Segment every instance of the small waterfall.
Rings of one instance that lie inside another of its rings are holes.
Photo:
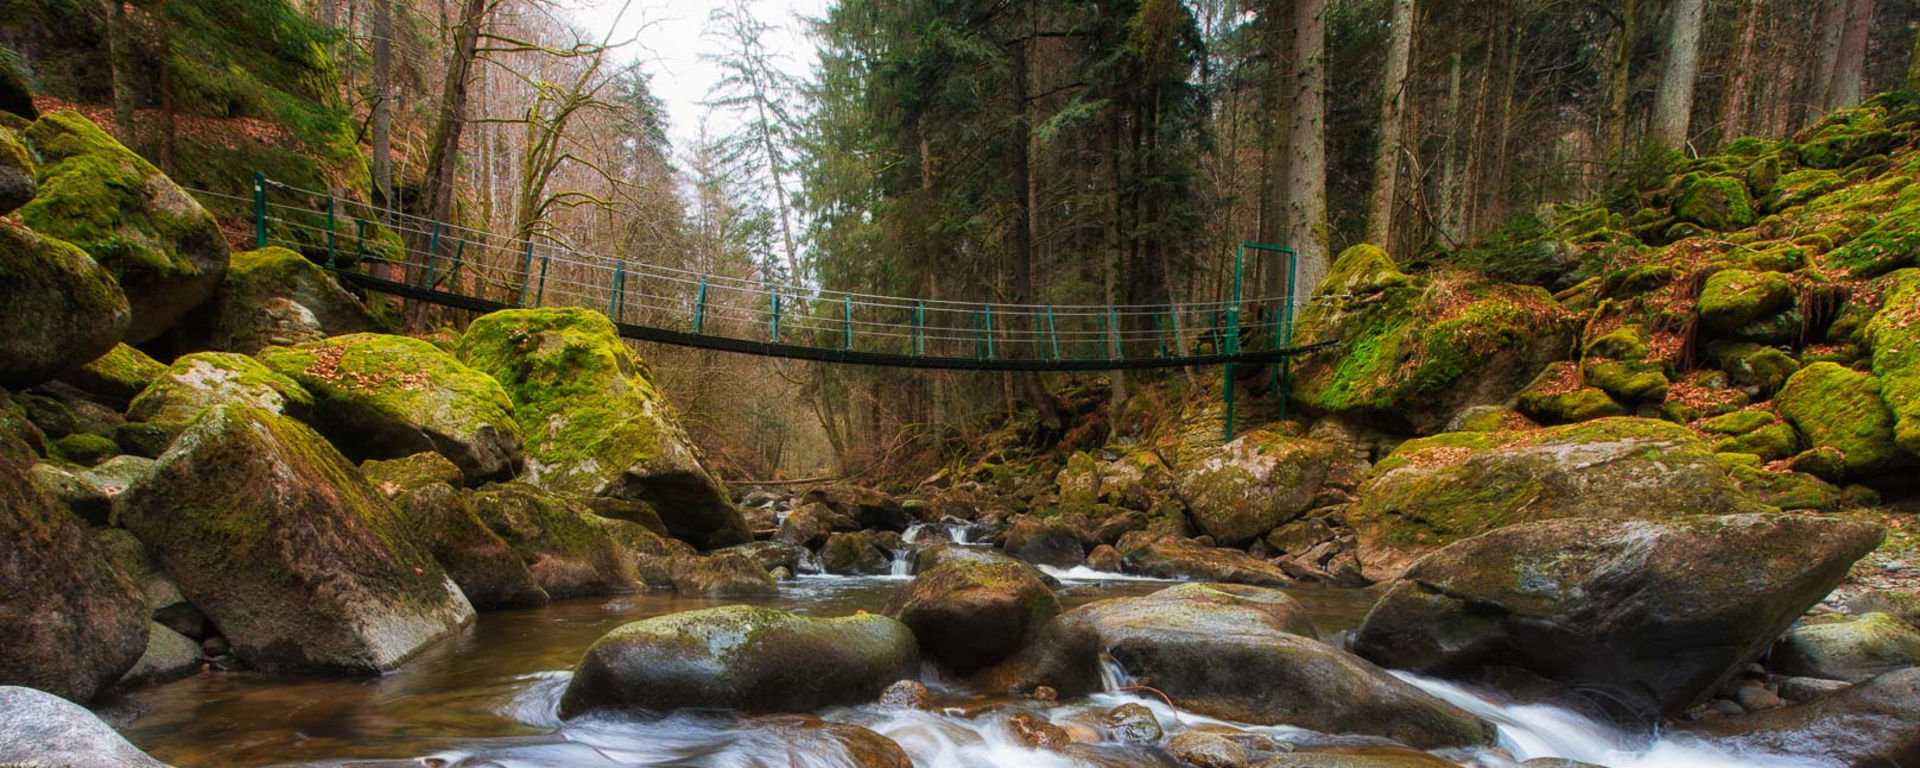
[[[902,533],[902,540],[908,544],[918,544],[924,532],[929,526],[925,523],[913,523]]]
[[[910,550],[900,550],[892,553],[893,558],[890,564],[889,575],[893,577],[910,577],[912,573],[912,554]]]
[[[960,545],[973,545],[981,543],[973,540],[972,536],[975,530],[975,526],[971,524],[948,524],[946,528],[950,539]]]
[[[818,554],[801,546],[796,557],[796,563],[799,574],[817,575],[825,572],[824,566]]]
[[[1119,692],[1123,689],[1133,686],[1134,682],[1130,674],[1115,660],[1103,652],[1100,657],[1102,690],[1109,693]]]

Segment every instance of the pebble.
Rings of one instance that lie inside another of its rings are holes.
[[[930,711],[932,707],[931,693],[925,685],[913,680],[900,680],[886,688],[879,697],[878,706],[884,710],[907,710]]]
[[[1749,712],[1755,712],[1778,708],[1786,705],[1780,696],[1767,688],[1765,684],[1755,681],[1749,681],[1736,690],[1736,700],[1740,707]]]

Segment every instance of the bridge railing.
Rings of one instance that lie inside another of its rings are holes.
[[[953,360],[1102,361],[1201,358],[1291,349],[1295,306],[1285,297],[1127,305],[1027,304],[903,298],[722,275],[590,253],[552,242],[521,239],[426,219],[272,181],[257,176],[254,200],[256,244],[285,246],[333,269],[367,275],[438,293],[485,300],[508,306],[582,306],[602,311],[616,322],[714,337],[802,347]],[[1237,267],[1233,292],[1240,293]]]

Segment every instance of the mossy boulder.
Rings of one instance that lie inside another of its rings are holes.
[[[1774,316],[1793,307],[1795,296],[1793,286],[1784,276],[1777,273],[1729,269],[1716,272],[1708,278],[1698,300],[1697,308],[1701,321],[1709,330],[1723,334],[1731,334],[1753,323]]]
[[[416,540],[423,543],[476,610],[492,610],[546,605],[551,599],[517,552],[474,514],[469,497],[444,482],[431,482],[410,487],[392,494],[402,527]],[[386,484],[375,482],[383,491]]]
[[[1360,627],[1354,646],[1359,654],[1388,667],[1482,681],[1501,679],[1518,670],[1566,686],[1570,692],[1602,691],[1592,703],[1625,720],[1675,716],[1716,693],[1801,615],[1841,582],[1851,565],[1879,545],[1885,532],[1875,524],[1799,515],[1678,516],[1664,520],[1566,519],[1512,526],[1452,544],[1420,560],[1391,586]]]
[[[14,50],[0,45],[0,111],[28,121],[38,119],[39,112],[34,102],[34,89],[23,60]]]
[[[195,353],[179,358],[132,401],[127,412],[130,420],[150,423],[177,434],[195,422],[205,410],[214,406],[231,403],[244,404],[274,413],[300,418],[307,418],[313,405],[313,397],[294,380],[273,371],[251,357],[229,353]]]
[[[1832,170],[1812,169],[1801,169],[1781,175],[1770,188],[1763,202],[1763,209],[1769,212],[1778,212],[1803,205],[1844,185],[1844,181],[1838,173]]]
[[[528,481],[557,491],[619,497],[651,504],[674,536],[711,549],[746,542],[751,536],[722,483],[711,474],[648,373],[603,314],[580,308],[500,311],[475,320],[459,344],[461,362],[495,378],[510,395],[526,442]]]
[[[26,463],[0,454],[0,535],[8,544],[0,553],[0,648],[0,684],[30,686],[76,701],[86,702],[122,676],[139,658],[147,645],[147,605],[143,595],[127,575],[114,565],[83,522],[46,495],[30,476]]]
[[[360,300],[345,290],[317,264],[287,248],[271,247],[232,255],[230,267],[211,301],[197,309],[187,326],[188,336],[195,347],[252,354],[268,346],[294,346],[334,336],[374,331],[376,323]]]
[[[1247,432],[1179,472],[1179,491],[1195,524],[1223,546],[1243,546],[1305,513],[1313,504],[1336,461],[1342,458],[1333,445],[1317,440],[1292,437],[1273,429],[1263,428]]]
[[[1781,637],[1772,650],[1771,666],[1784,674],[1858,683],[1869,678],[1920,664],[1920,630],[1888,614],[1875,612],[1845,619],[1811,620],[1798,625]]]
[[[1295,339],[1302,344],[1337,340],[1339,345],[1297,359],[1291,396],[1310,411],[1342,414],[1424,434],[1436,432],[1467,407],[1505,402],[1532,380],[1547,363],[1566,357],[1573,336],[1574,318],[1543,289],[1490,282],[1462,273],[1443,273],[1428,278],[1399,274],[1377,249],[1362,245],[1343,254],[1316,292],[1316,300],[1302,310]]]
[[[118,445],[109,437],[88,433],[76,433],[54,440],[52,444],[52,455],[57,458],[84,467],[92,467],[119,453]]]
[[[983,560],[949,560],[918,575],[889,598],[882,612],[901,621],[913,631],[923,655],[957,674],[969,674],[1007,658],[1031,641],[1045,623],[1060,612],[1060,603],[1050,587],[1035,574],[1032,568],[1009,557]]]
[[[708,556],[681,556],[673,558],[668,579],[680,595],[716,598],[766,597],[779,594],[778,584],[766,567],[743,552],[730,548]]]
[[[110,351],[124,334],[131,318],[128,300],[110,274],[78,248],[7,221],[0,221],[0,316],[7,318],[7,331],[0,339],[0,385],[16,387],[38,384],[80,366]]]
[[[1288,586],[1295,582],[1280,567],[1240,550],[1207,546],[1179,536],[1157,535],[1150,531],[1141,531],[1122,538],[1116,547],[1121,556],[1121,567],[1124,572],[1157,578],[1204,581],[1270,587]]]
[[[1643,418],[1605,418],[1572,425],[1499,433],[1451,433],[1409,441],[1377,463],[1346,518],[1358,537],[1360,557],[1368,577],[1379,580],[1391,579],[1418,556],[1456,541],[1518,523],[1572,517],[1631,519],[1686,513],[1724,514],[1757,510],[1756,502],[1735,485],[1704,441],[1683,426]]]
[[[1800,363],[1779,348],[1746,342],[1714,343],[1709,349],[1709,354],[1722,370],[1726,371],[1732,383],[1752,396],[1770,397],[1799,369]]]
[[[889,573],[892,560],[888,553],[874,542],[872,537],[862,532],[840,532],[829,535],[820,553],[822,567],[828,574],[843,575],[874,575]]]
[[[1861,479],[1872,478],[1896,466],[1901,458],[1895,440],[1895,416],[1882,397],[1882,384],[1873,375],[1845,368],[1834,363],[1816,363],[1801,370],[1788,380],[1775,399],[1779,411],[1816,448],[1830,448],[1842,454],[1847,476]]]
[[[1379,736],[1424,749],[1489,744],[1495,734],[1492,725],[1425,693],[1357,657],[1319,642],[1315,628],[1297,602],[1278,590],[1236,585],[1195,583],[1176,586],[1146,596],[1106,599],[1083,606],[1054,621],[1087,624],[1096,638],[1094,662],[1104,653],[1137,684],[1164,692],[1188,712],[1257,725],[1289,725],[1321,732]]]
[[[489,485],[470,494],[469,501],[476,517],[512,547],[542,588],[555,599],[604,594],[633,587],[637,577],[606,530],[595,523],[582,501],[521,482]]]
[[[4,128],[0,128],[0,216],[11,213],[31,200],[37,191],[35,168],[30,152],[17,136]]]
[[[1766,467],[1729,463],[1728,470],[1736,485],[1760,503],[1786,510],[1833,511],[1845,505],[1846,496],[1843,490],[1815,475],[1792,471],[1775,471]],[[1768,458],[1752,453],[1723,454],[1723,456],[1751,456],[1763,460]]]
[[[243,663],[267,671],[322,671],[372,675],[394,668],[421,649],[471,621],[474,610],[423,545],[410,535],[397,510],[316,432],[293,420],[252,405],[228,404],[207,409],[124,500],[121,521],[147,545],[184,594],[220,628]]]
[[[1751,226],[1756,220],[1755,207],[1745,180],[1721,176],[1691,176],[1682,182],[1678,196],[1673,205],[1674,215],[1681,220],[1693,223],[1714,231],[1724,232]]]
[[[467,483],[512,479],[523,463],[521,429],[506,391],[492,377],[461,364],[455,357],[426,342],[408,337],[356,333],[292,347],[269,347],[256,354],[261,363],[294,380],[316,398],[311,421],[342,451],[356,460],[400,458],[424,451],[440,452],[460,468]]]
[[[360,466],[361,472],[374,487],[389,497],[394,497],[406,491],[437,484],[459,487],[464,479],[461,470],[443,455],[431,452],[423,452],[397,459],[364,461]]]
[[[1853,278],[1871,278],[1905,267],[1920,266],[1920,201],[1891,211],[1876,218],[1870,227],[1824,256],[1822,260],[1829,268]]]
[[[135,345],[157,337],[175,325],[186,313],[212,296],[227,268],[230,251],[214,218],[197,201],[158,170],[77,113],[63,112],[43,116],[28,128],[25,136],[43,160],[38,170],[39,193],[19,212],[20,220],[40,233],[74,243],[114,276],[132,306],[132,319],[123,339]]]
[[[1872,369],[1881,382],[1881,398],[1892,409],[1895,419],[1895,443],[1911,457],[1920,457],[1920,270],[1903,270],[1892,277],[1884,306],[1869,324],[1867,332],[1872,341]]]
[[[638,709],[659,712],[688,708],[713,708],[765,712],[805,712],[829,706],[869,703],[893,682],[918,676],[919,656],[912,631],[896,619],[870,614],[836,618],[807,618],[762,607],[730,606],[677,613],[627,624],[598,639],[584,654],[560,702],[560,716],[570,718],[598,710]]]
[[[137,396],[167,371],[168,367],[135,348],[120,343],[98,358],[61,376],[59,380],[103,403],[123,411]]]
[[[1629,413],[1603,389],[1585,384],[1580,364],[1568,360],[1549,364],[1534,381],[1518,395],[1516,403],[1520,413],[1545,424],[1563,424],[1615,416],[1624,416]]]
[[[1798,435],[1790,425],[1776,422],[1739,435],[1731,436],[1713,443],[1712,450],[1717,453],[1733,453],[1754,455],[1766,461],[1784,460],[1799,452]]]
[[[1080,533],[1069,521],[1061,517],[1043,517],[1032,515],[1019,515],[1010,520],[1001,538],[1005,553],[1026,562],[1062,568],[1070,568],[1081,563],[1087,553]]]

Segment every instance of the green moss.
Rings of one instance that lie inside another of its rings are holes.
[[[176,432],[193,423],[206,408],[225,403],[242,403],[277,413],[303,415],[313,406],[313,397],[296,382],[271,370],[251,357],[229,353],[196,353],[181,357],[133,401],[128,410],[129,419],[149,422]]]
[[[119,453],[118,447],[112,439],[99,435],[87,433],[76,433],[53,441],[53,453],[58,457],[79,465],[91,467]]]
[[[1810,168],[1833,170],[1843,168],[1865,157],[1885,152],[1896,143],[1898,137],[1886,127],[1886,111],[1880,108],[1864,107],[1860,109],[1837,111],[1796,139],[1800,142],[1797,151],[1801,163]]]
[[[1882,398],[1895,414],[1895,443],[1910,456],[1920,457],[1920,270],[1904,270],[1892,276],[1883,306],[1868,325],[1867,333],[1872,343],[1872,369],[1882,382]]]
[[[1784,460],[1794,455],[1798,452],[1798,435],[1791,426],[1781,423],[1774,423],[1714,443],[1712,450],[1719,453],[1734,453],[1751,454],[1768,461]]]
[[[1678,271],[1670,265],[1654,263],[1637,265],[1609,273],[1604,279],[1603,294],[1608,297],[1617,298],[1637,296],[1665,287],[1678,277]]]
[[[62,376],[63,380],[89,393],[121,406],[128,403],[167,370],[167,366],[158,362],[139,350],[122,343],[117,345],[107,353],[84,366]]]
[[[1666,398],[1671,383],[1665,374],[1663,365],[1639,360],[1617,360],[1590,358],[1582,363],[1583,378],[1589,384],[1618,399],[1630,402],[1637,401],[1659,402]]]
[[[1778,423],[1779,419],[1770,412],[1762,410],[1741,410],[1708,419],[1701,423],[1701,428],[1710,433],[1733,436],[1744,435],[1764,427]]]
[[[1743,180],[1729,177],[1709,176],[1694,176],[1682,182],[1680,194],[1674,205],[1674,213],[1681,221],[1693,223],[1714,231],[1727,231],[1753,225],[1756,219],[1755,208],[1746,184]]]
[[[1822,261],[1830,268],[1856,278],[1870,278],[1904,267],[1920,265],[1916,255],[1920,253],[1920,205],[1913,205],[1895,210],[1879,218],[1873,226],[1825,256]]]
[[[1881,397],[1881,383],[1870,374],[1853,371],[1831,363],[1818,363],[1804,368],[1788,380],[1775,399],[1781,413],[1817,448],[1831,448],[1841,453],[1847,474],[1852,477],[1870,477],[1891,468],[1898,453],[1894,440],[1894,417]]]
[[[1761,503],[1789,511],[1800,510],[1831,511],[1843,507],[1843,494],[1841,489],[1813,475],[1799,472],[1775,472],[1752,466],[1735,466],[1729,468],[1729,475],[1740,488],[1753,496]]]
[[[1780,349],[1746,342],[1716,343],[1710,347],[1709,353],[1719,367],[1727,372],[1735,385],[1749,389],[1762,396],[1769,396],[1800,368],[1799,363]]]
[[[1793,306],[1795,295],[1792,285],[1783,275],[1730,269],[1717,272],[1708,278],[1699,298],[1698,309],[1702,323],[1715,332],[1731,333],[1759,321],[1779,315]]]
[[[128,299],[110,274],[79,249],[66,242],[43,236],[5,220],[0,222],[0,294],[0,317],[5,318],[5,333],[0,338],[0,383],[22,386],[38,384],[110,350],[127,329],[130,315]]]

